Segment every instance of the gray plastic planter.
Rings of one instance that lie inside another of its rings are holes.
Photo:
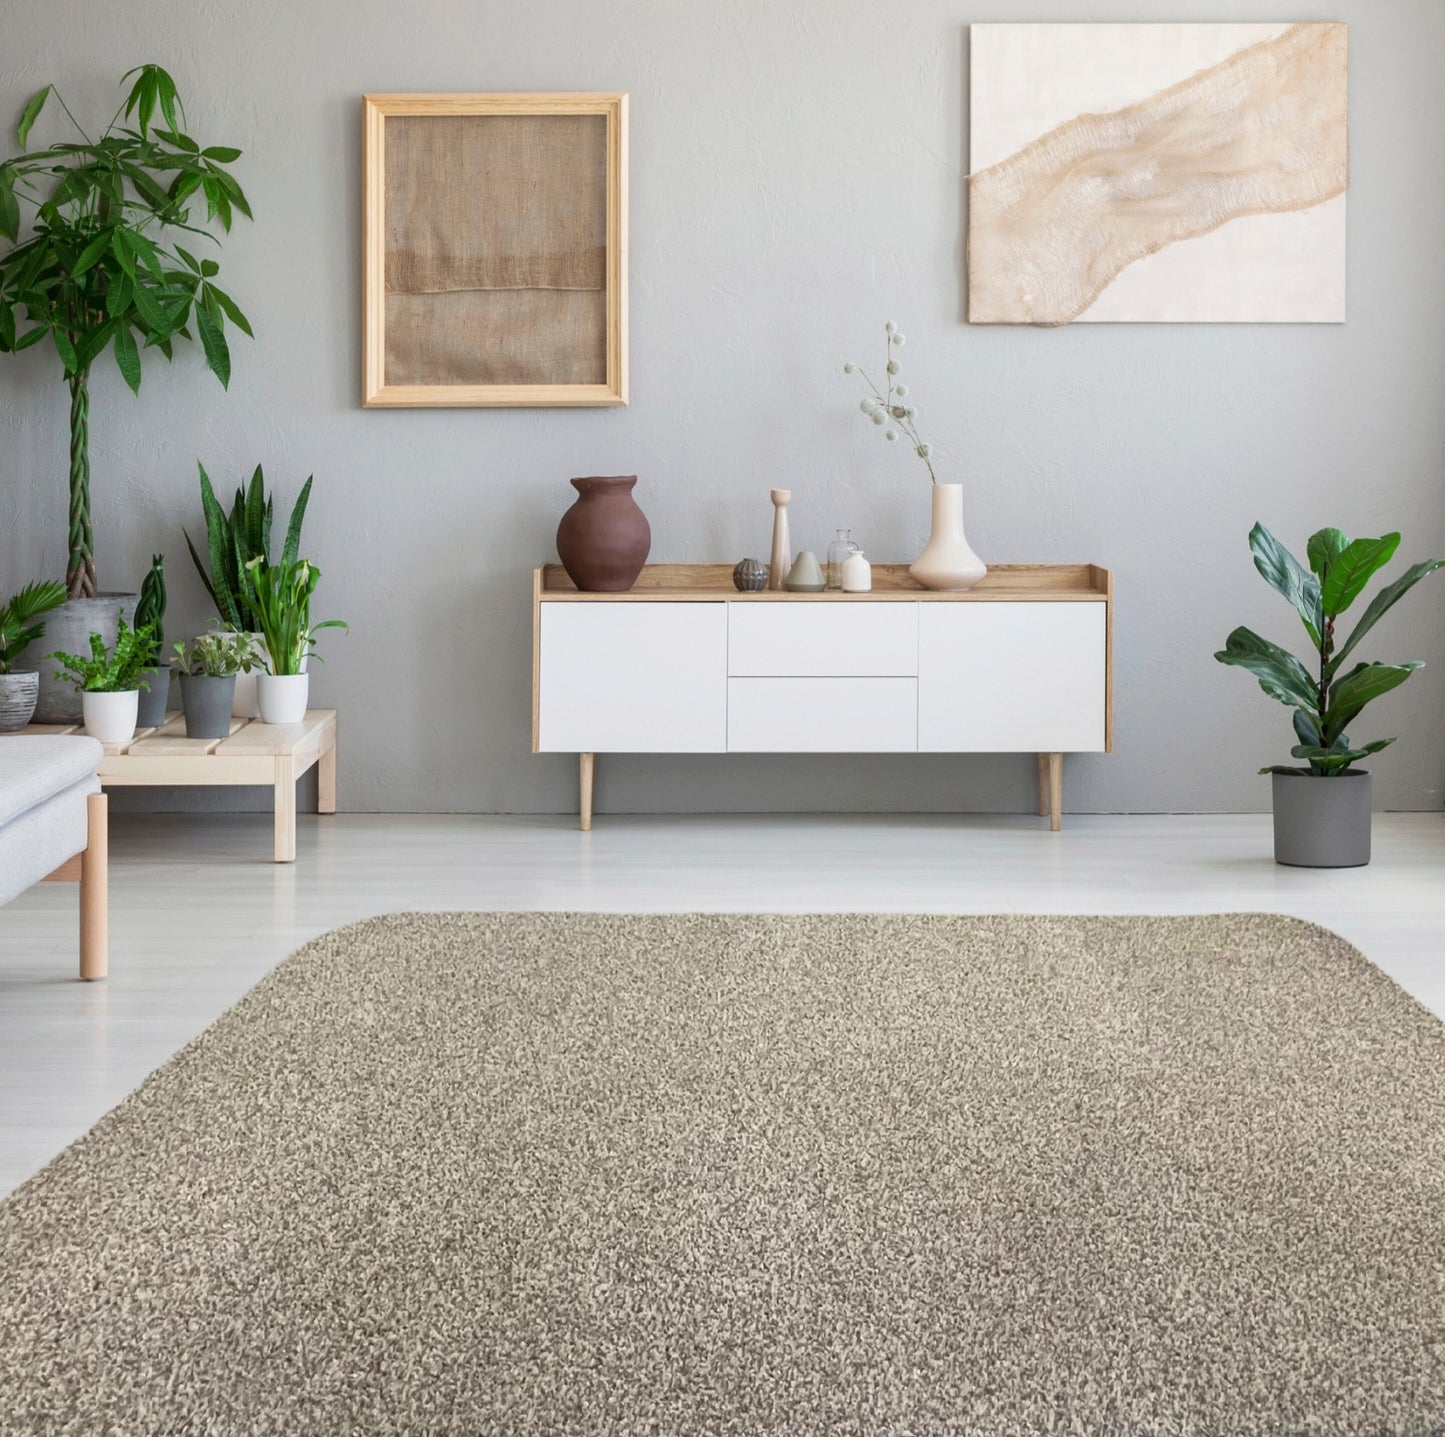
[[[1322,868],[1367,866],[1371,857],[1372,781],[1367,771],[1352,770],[1338,777],[1282,774],[1272,775],[1275,860],[1281,865]]]
[[[235,683],[235,675],[223,677],[195,676],[181,674],[180,683],[187,738],[226,738],[230,732]]]
[[[138,728],[155,728],[164,723],[168,705],[171,677],[171,671],[168,666],[162,665],[156,669],[144,672],[141,676],[151,687],[139,690],[138,711]]]

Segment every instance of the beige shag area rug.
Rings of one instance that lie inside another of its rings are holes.
[[[0,1209],[0,1432],[15,1434],[338,1434],[944,1434],[1417,1435],[1445,1429],[1445,1029],[1338,937],[1291,919],[469,914],[384,917],[325,936],[294,956]]]

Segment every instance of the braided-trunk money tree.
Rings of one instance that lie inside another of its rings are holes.
[[[1308,539],[1308,569],[1261,524],[1256,524],[1248,537],[1255,565],[1268,584],[1291,603],[1303,624],[1313,649],[1308,666],[1293,654],[1242,626],[1234,630],[1215,659],[1253,672],[1265,694],[1292,708],[1296,743],[1290,754],[1305,766],[1271,765],[1260,772],[1331,777],[1345,776],[1352,764],[1389,746],[1394,737],[1354,745],[1347,731],[1371,701],[1403,684],[1424,661],[1359,662],[1347,669],[1343,667],[1367,632],[1422,578],[1445,565],[1445,559],[1419,561],[1375,594],[1347,639],[1337,644],[1336,623],[1362,593],[1372,576],[1389,562],[1401,541],[1400,533],[1351,540],[1339,529],[1324,528]]]
[[[234,301],[213,282],[220,268],[213,258],[197,258],[178,238],[217,244],[215,233],[192,222],[192,206],[204,198],[207,224],[230,230],[235,211],[251,216],[243,191],[228,168],[241,152],[228,146],[203,147],[184,130],[185,111],[168,72],[150,63],[121,77],[135,82],[107,127],[93,136],[84,129],[52,85],[37,91],[24,106],[16,133],[21,154],[0,164],[0,242],[10,242],[0,257],[0,352],[19,352],[49,339],[60,361],[70,400],[69,530],[66,587],[70,598],[92,597],[97,590],[90,496],[89,381],[93,364],[109,349],[128,387],[140,391],[143,352],[153,350],[171,360],[174,340],[198,337],[210,369],[226,387],[232,368],[225,330],[228,321],[250,336],[250,325]],[[38,151],[28,149],[31,129],[52,98],[79,137]]]

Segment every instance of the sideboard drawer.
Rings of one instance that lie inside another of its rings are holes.
[[[538,668],[538,750],[571,752],[723,752],[726,745],[726,605],[722,603],[606,603],[556,602],[541,605]]]
[[[1102,602],[925,603],[920,619],[919,750],[927,752],[1087,752],[1104,750],[1106,741],[1107,669],[1106,639],[1107,606]]]
[[[825,752],[847,753],[915,751],[917,744],[917,680],[910,678],[766,678],[734,677],[728,683],[728,751],[778,753]]]
[[[825,603],[743,602],[729,604],[728,670],[731,675],[754,677],[864,677],[917,676],[919,604],[908,602],[848,602]]]

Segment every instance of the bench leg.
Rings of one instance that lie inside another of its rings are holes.
[[[590,831],[592,825],[595,754],[589,752],[579,754],[579,800],[580,830]]]
[[[296,854],[296,779],[294,758],[290,755],[277,755],[274,760],[275,769],[274,792],[274,862],[294,862]]]
[[[1039,816],[1047,816],[1049,812],[1049,782],[1048,755],[1042,752],[1037,754],[1038,812]]]
[[[81,980],[96,980],[106,977],[108,970],[108,798],[102,793],[89,796],[87,803],[88,832],[86,849],[81,858],[79,905],[80,915],[80,941],[79,972]]]
[[[324,814],[334,814],[336,810],[336,752],[334,745],[322,752],[317,762],[318,812]]]
[[[1048,774],[1050,830],[1056,832],[1061,830],[1063,753],[1049,753],[1047,757]]]

